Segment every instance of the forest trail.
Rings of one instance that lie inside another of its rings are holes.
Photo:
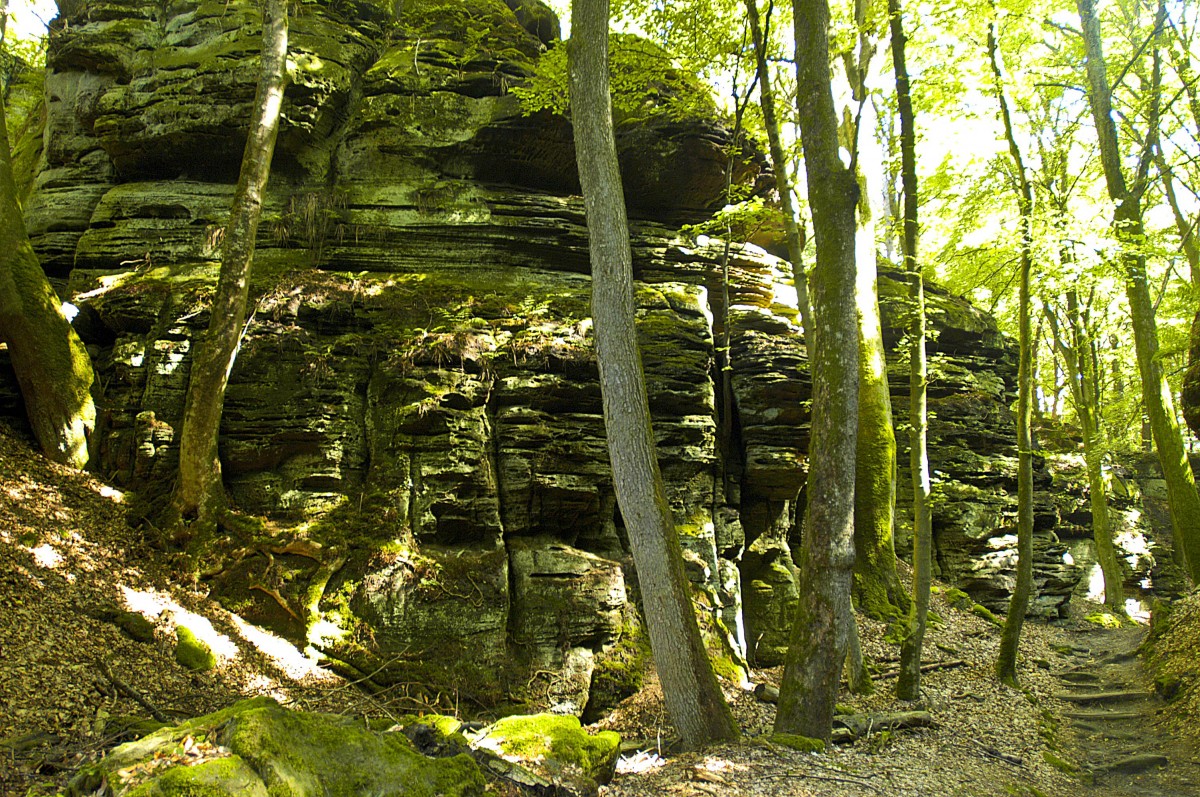
[[[1064,729],[1070,732],[1079,755],[1077,762],[1085,773],[1092,773],[1092,794],[1108,797],[1194,797],[1200,794],[1200,753],[1163,730],[1158,720],[1163,704],[1137,650],[1146,637],[1146,627],[1138,626],[1110,629],[1086,623],[1070,631],[1071,646],[1066,666],[1053,672],[1063,689],[1054,695],[1068,705],[1063,711]]]

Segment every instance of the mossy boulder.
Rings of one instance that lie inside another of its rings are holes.
[[[594,794],[598,784],[606,783],[612,778],[620,751],[620,737],[616,732],[606,731],[590,734],[582,728],[579,719],[573,716],[539,714],[507,717],[484,729],[474,742],[474,746],[492,752],[547,776],[553,781],[575,792]]]
[[[92,794],[103,781],[126,784],[127,794],[142,797],[217,797],[222,795],[289,797],[335,797],[368,794],[402,794],[408,797],[467,797],[484,794],[484,777],[475,763],[467,754],[432,760],[415,751],[402,733],[376,732],[345,716],[289,711],[268,698],[254,698],[221,711],[160,730],[140,740],[116,747],[104,760],[83,770],[70,782],[70,795]]]
[[[214,669],[217,663],[216,656],[206,643],[201,640],[187,627],[179,626],[176,631],[177,640],[175,650],[175,661],[188,669],[200,672],[204,672]]]

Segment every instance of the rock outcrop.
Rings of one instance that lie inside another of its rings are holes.
[[[590,681],[626,630],[625,609],[634,580],[608,466],[591,332],[586,236],[568,122],[545,111],[526,116],[514,93],[555,46],[542,22],[523,20],[499,0],[393,3],[347,0],[293,5],[290,88],[254,266],[252,314],[231,379],[219,443],[227,487],[238,509],[267,520],[207,543],[204,575],[228,607],[328,656],[337,667],[379,687],[419,684],[428,702],[447,695],[486,706],[511,700],[577,714],[588,704]],[[177,435],[193,348],[207,321],[222,225],[229,206],[256,76],[258,6],[244,0],[155,3],[89,3],[87,15],[54,30],[46,78],[46,148],[27,208],[27,224],[49,274],[68,283],[80,332],[94,355],[103,392],[93,454],[94,467],[150,504],[173,482]],[[753,246],[730,250],[730,309],[721,300],[723,246],[679,235],[678,222],[703,218],[720,201],[729,132],[711,118],[656,111],[657,93],[617,130],[632,220],[639,330],[662,469],[711,643],[734,667],[744,654],[764,664],[779,660],[796,591],[791,560],[806,472],[810,393],[807,359],[779,261]],[[1015,352],[986,315],[932,288],[931,452],[938,496],[934,525],[940,575],[1002,609],[1011,578],[1016,510],[1012,417]],[[1054,535],[1054,506],[1039,508],[1038,612],[1057,613],[1077,579]],[[880,286],[889,344],[896,344],[904,290],[894,275],[883,274]],[[890,363],[896,396],[908,390],[902,365]],[[735,177],[757,180],[753,157]]]

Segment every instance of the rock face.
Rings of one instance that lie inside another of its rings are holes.
[[[481,0],[405,3],[351,1],[293,5],[290,88],[253,271],[254,308],[231,379],[219,443],[228,491],[239,509],[268,519],[265,526],[228,531],[203,552],[213,589],[232,610],[324,652],[339,668],[380,685],[423,684],[425,701],[521,702],[576,714],[588,704],[590,679],[619,641],[633,574],[609,472],[591,332],[586,235],[568,122],[545,111],[526,116],[511,89],[525,84],[553,37],[539,4]],[[94,354],[104,395],[92,458],[96,468],[149,503],[171,486],[192,349],[206,324],[222,224],[229,207],[256,77],[258,6],[245,1],[149,3],[98,3],[53,36],[46,80],[46,147],[27,208],[27,224],[49,274],[69,282],[79,330]],[[632,220],[639,328],[660,461],[710,640],[728,656],[778,662],[796,590],[791,559],[806,472],[810,391],[806,354],[778,260],[751,246],[732,247],[729,313],[721,301],[722,247],[680,237],[678,222],[703,218],[720,200],[728,132],[710,119],[662,113],[651,108],[617,130]],[[984,314],[934,288],[930,445],[938,494],[934,525],[940,575],[1001,609],[1011,580],[1016,510],[1012,417],[1015,350]],[[1048,503],[1039,510],[1039,612],[1055,613],[1075,586]],[[885,273],[880,286],[889,343],[896,344],[903,287]],[[902,365],[890,363],[897,399],[908,389]],[[755,180],[753,160],[737,178]]]

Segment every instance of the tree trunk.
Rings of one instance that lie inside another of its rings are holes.
[[[920,699],[921,659],[929,606],[932,577],[932,545],[930,503],[930,474],[927,446],[928,413],[927,408],[927,375],[925,302],[922,271],[918,259],[918,190],[915,153],[915,121],[905,55],[906,37],[903,30],[900,0],[888,0],[892,44],[893,64],[896,77],[898,111],[901,127],[901,177],[904,195],[903,240],[905,267],[910,279],[911,319],[909,328],[910,342],[910,398],[909,402],[910,446],[909,464],[913,488],[913,601],[901,650],[900,671],[896,688],[897,698],[908,700]]]
[[[616,494],[629,534],[653,652],[668,710],[677,730],[689,748],[736,738],[738,733],[706,653],[694,613],[677,533],[657,462],[640,354],[636,343],[632,265],[625,208],[612,123],[608,65],[608,0],[574,0],[572,7],[573,34],[568,45],[571,105],[577,159],[588,224],[593,281],[593,311],[605,423]]]
[[[988,23],[988,54],[993,74],[1004,132],[1017,174],[1019,191],[1018,202],[1020,211],[1019,320],[1019,353],[1017,430],[1018,464],[1018,559],[1017,578],[1001,637],[996,673],[1001,682],[1016,686],[1017,681],[1016,665],[1021,631],[1032,588],[1033,531],[1032,420],[1032,373],[1033,353],[1030,311],[1030,280],[1032,268],[1032,191],[1020,149],[1014,131],[1004,89],[1004,77],[1000,60],[994,19]]]
[[[854,174],[842,164],[839,155],[838,122],[832,97],[828,40],[829,10],[826,0],[794,0],[795,52],[798,90],[797,103],[816,245],[816,260],[812,288],[814,324],[810,359],[813,377],[813,407],[808,486],[809,503],[800,554],[800,594],[785,663],[775,730],[829,740],[840,672],[846,654],[847,634],[845,627],[854,561],[854,487],[858,386],[857,351],[857,320],[855,311],[854,216],[859,194]]]
[[[1200,584],[1200,500],[1175,411],[1172,393],[1160,361],[1155,309],[1150,293],[1144,250],[1145,234],[1140,205],[1143,186],[1128,187],[1121,165],[1122,158],[1112,111],[1111,94],[1102,47],[1099,22],[1093,0],[1077,0],[1086,52],[1089,96],[1108,193],[1114,204],[1113,228],[1121,247],[1121,254],[1145,409],[1167,488],[1174,538],[1192,582]]]
[[[0,105],[0,275],[0,339],[6,343],[34,435],[45,454],[54,461],[81,468],[88,462],[88,438],[94,426],[96,415],[91,390],[95,378],[87,351],[62,311],[62,304],[43,272],[29,240],[17,198],[5,115]],[[7,11],[7,0],[0,4],[0,18]]]
[[[788,254],[798,301],[798,308],[806,337],[813,323],[807,276],[803,263],[804,236],[797,220],[791,181],[791,164],[782,142],[782,135],[775,104],[775,98],[766,49],[766,34],[761,25],[756,0],[745,0],[755,51],[757,66],[759,73],[760,103],[767,135],[772,166],[784,221]]]
[[[222,244],[222,264],[207,331],[200,340],[193,359],[181,434],[179,474],[172,502],[172,520],[194,520],[190,533],[204,534],[212,530],[225,506],[218,447],[218,436],[226,389],[246,319],[250,273],[263,197],[270,170],[287,76],[288,19],[284,0],[263,0],[263,45],[260,76],[239,178]]]
[[[896,443],[878,297],[875,240],[875,211],[872,200],[881,178],[882,155],[874,141],[875,119],[871,102],[864,102],[858,121],[854,161],[857,165],[860,195],[856,225],[856,303],[858,315],[859,379],[855,501],[855,545],[854,592],[860,610],[877,619],[894,616],[908,604],[896,568],[894,537],[896,482]],[[865,100],[866,87],[858,88]]]
[[[1050,327],[1054,345],[1066,367],[1071,397],[1082,432],[1096,555],[1104,577],[1105,605],[1116,615],[1125,616],[1122,574],[1113,541],[1108,502],[1108,487],[1103,471],[1103,458],[1107,448],[1100,413],[1094,357],[1090,335],[1080,316],[1078,294],[1074,288],[1067,290],[1067,325],[1070,339],[1064,339],[1056,315],[1048,306],[1044,315]],[[1064,254],[1064,261],[1069,261],[1069,255]]]

